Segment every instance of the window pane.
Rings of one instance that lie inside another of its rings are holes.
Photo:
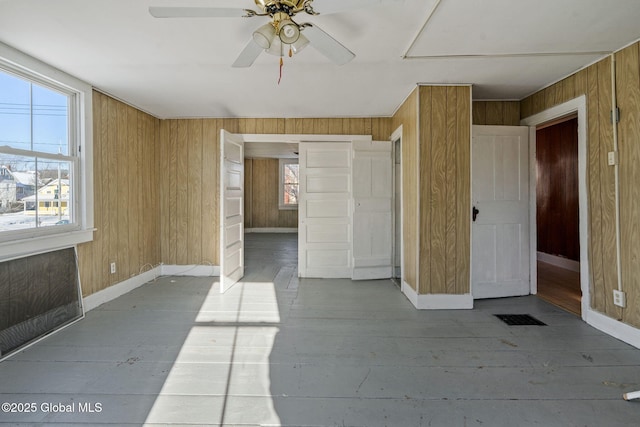
[[[34,158],[10,155],[0,153],[0,231],[24,229],[36,227],[35,195],[37,184],[36,162]]]
[[[68,97],[64,95],[34,84],[32,88],[33,94],[33,150],[48,153],[69,155],[68,138]]]
[[[41,185],[38,190],[38,210],[37,214],[38,218],[39,226],[44,226],[63,225],[72,223],[70,174],[73,165],[69,162],[48,160],[44,159],[38,159],[38,169]]]
[[[21,79],[0,71],[0,146],[7,146],[18,149],[31,150],[30,97],[30,83]]]
[[[298,204],[298,184],[285,184],[284,187],[284,205]]]
[[[298,183],[298,179],[299,165],[297,164],[285,164],[284,167],[284,183],[287,184],[296,184]]]

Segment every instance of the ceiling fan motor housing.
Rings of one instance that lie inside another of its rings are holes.
[[[278,13],[284,13],[290,16],[294,16],[296,13],[304,8],[304,5],[310,0],[254,0],[257,6],[265,12],[272,16]]]

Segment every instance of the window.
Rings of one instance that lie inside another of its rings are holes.
[[[83,83],[0,43],[0,172],[0,260],[35,252],[54,249],[91,240],[93,223],[91,194],[92,170],[91,87]]]
[[[279,209],[298,209],[299,172],[298,159],[280,159],[279,199]]]

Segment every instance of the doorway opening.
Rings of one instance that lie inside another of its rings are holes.
[[[581,292],[579,317],[588,322],[588,318],[593,312],[590,308],[590,299],[589,260],[588,256],[589,248],[588,230],[587,175],[588,158],[587,153],[587,123],[586,96],[582,95],[574,99],[558,105],[526,118],[521,121],[522,125],[530,126],[530,180],[531,192],[530,211],[531,225],[530,229],[531,253],[531,263],[530,281],[532,294],[538,294],[539,283],[537,263],[538,259],[536,242],[537,238],[537,188],[536,145],[537,127],[545,124],[551,125],[563,122],[567,118],[573,118],[577,113],[577,172],[578,234],[579,248],[578,263],[571,263],[574,269],[579,269],[578,278]],[[570,268],[564,268],[565,272]]]
[[[536,176],[536,210],[535,214],[536,228],[536,242],[537,296],[576,315],[581,316],[580,259],[579,211],[578,140],[578,120],[577,113],[555,120],[536,126],[536,154],[535,158]]]

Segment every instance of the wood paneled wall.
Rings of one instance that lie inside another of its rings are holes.
[[[403,248],[405,281],[417,292],[418,288],[418,242],[419,230],[418,207],[419,192],[418,171],[418,157],[419,149],[418,132],[419,92],[417,87],[400,107],[392,119],[392,132],[402,125],[402,195],[403,227]]]
[[[635,326],[640,327],[640,52],[640,43],[636,43],[616,54],[617,102],[621,112],[621,119],[618,130],[619,140],[620,174],[620,192],[622,275],[623,290],[627,293],[627,308],[623,310],[623,320]]]
[[[620,161],[622,275],[623,289],[627,294],[627,308],[622,309],[613,305],[612,290],[617,288],[616,252],[615,245],[615,197],[614,168],[607,165],[607,153],[613,150],[613,128],[609,118],[612,109],[611,90],[611,59],[607,58],[566,78],[559,82],[524,99],[521,103],[521,116],[527,117],[583,94],[587,95],[588,159],[589,252],[591,291],[591,306],[598,311],[636,327],[640,327],[640,245],[638,237],[640,230],[640,125],[640,83],[639,44],[636,43],[615,54],[616,94],[621,112],[621,120],[618,126]]]
[[[471,103],[470,86],[420,86],[419,91],[419,146],[420,168],[420,235],[419,294],[470,294],[469,272],[470,268],[470,173]]]
[[[576,261],[580,261],[578,192],[579,188],[578,173],[578,124],[577,117],[536,131],[536,163],[537,173],[536,196],[537,250],[544,253],[563,257]]]
[[[495,125],[516,126],[520,125],[520,101],[473,101],[472,105],[473,111],[473,125]]]
[[[159,240],[160,236],[159,186],[158,181],[160,175],[158,166],[159,154],[157,140],[159,120],[153,117],[101,93],[93,91],[94,159],[94,241],[77,246],[81,280],[84,297],[150,269],[161,261]],[[110,262],[116,262],[117,274],[110,274]]]
[[[298,228],[298,209],[279,210],[279,160],[272,158],[256,158],[254,159],[245,159],[245,228]]]
[[[404,266],[405,280],[419,294],[466,294],[470,292],[469,274],[470,264],[470,169],[471,107],[470,86],[419,86],[406,100],[393,117],[392,128],[403,125],[402,152],[403,213]]]
[[[245,118],[241,119],[187,119],[161,120],[159,127],[160,160],[159,167],[161,171],[159,177],[161,224],[160,238],[162,250],[162,261],[167,264],[187,265],[192,264],[219,265],[218,175],[219,137],[221,128],[233,133],[300,134],[367,134],[378,140],[388,140],[391,132],[391,118],[297,118],[285,119],[279,118],[265,119]]]

